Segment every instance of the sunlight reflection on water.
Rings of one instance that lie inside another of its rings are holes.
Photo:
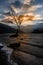
[[[7,44],[12,44],[17,42],[19,42],[23,44],[23,43],[29,44],[30,43],[30,44],[34,44],[34,45],[43,45],[43,41],[42,40],[43,40],[43,34],[25,34],[23,33],[23,34],[19,34],[19,36],[15,38],[15,37],[7,37],[5,36],[5,37],[2,36],[0,39],[1,39],[0,42],[2,42],[3,43],[3,42],[6,42],[4,43],[4,47],[1,49],[6,52],[5,52],[8,55],[8,61],[10,61],[14,65],[14,63],[13,60],[10,59],[10,57],[13,51],[15,51],[13,49],[9,48],[6,46]],[[16,62],[15,65],[16,65]],[[22,42],[24,42],[22,43]],[[24,48],[24,47],[23,48]]]

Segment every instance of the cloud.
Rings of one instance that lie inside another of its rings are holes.
[[[30,4],[31,0],[24,0],[24,4]]]
[[[21,0],[23,1],[19,0],[8,0],[9,3],[12,3],[10,4],[14,6],[11,6],[13,10],[17,12],[16,13],[18,12],[19,14],[23,14],[31,12],[34,12],[38,9],[43,7],[43,5],[39,4],[37,4],[37,5],[32,2],[36,2],[41,3],[36,0]],[[5,2],[7,2],[6,0]],[[34,4],[31,4],[32,3]],[[9,7],[8,8],[9,10]],[[16,12],[14,12],[14,13],[15,13]]]
[[[34,5],[30,7],[29,10],[30,11],[35,11],[40,8],[43,8],[43,5]]]
[[[9,3],[14,3],[16,1],[14,0],[8,0]]]
[[[13,10],[14,10],[20,14],[22,14],[22,13],[27,13],[28,9],[31,6],[29,5],[31,0],[23,0],[21,1],[21,0],[15,0],[15,2],[14,3],[11,3],[12,6],[11,6]],[[27,12],[26,9],[27,9]],[[25,10],[25,12],[24,11]],[[23,2],[22,2],[23,1]]]
[[[1,13],[0,16],[2,15]]]
[[[0,19],[4,18],[5,16],[0,13]]]
[[[0,0],[0,13],[6,13],[6,12],[10,12],[11,13],[13,12],[15,16],[18,13],[18,15],[22,15],[24,14],[27,15],[28,14],[28,15],[32,15],[35,16],[34,20],[40,20],[43,19],[43,0],[5,0],[3,1],[3,0]],[[0,14],[0,19],[3,15]],[[11,12],[11,11],[13,11]],[[11,7],[11,8],[10,8]]]
[[[37,4],[42,5],[43,4],[43,0],[31,0],[30,5],[39,5]]]
[[[21,8],[23,5],[24,4],[20,2],[22,1],[16,0],[15,1],[15,2],[11,4],[13,5],[17,8]]]
[[[34,20],[43,20],[43,16],[39,14],[36,14]]]

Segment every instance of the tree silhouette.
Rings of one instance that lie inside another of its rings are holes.
[[[15,7],[13,6],[9,6],[10,12],[5,13],[2,15],[6,15],[9,22],[14,24],[14,22],[15,22],[18,28],[17,32],[15,33],[18,34],[18,30],[20,33],[20,27],[22,22],[28,21],[32,21],[34,17],[33,15],[23,15],[25,14],[19,15],[19,14]]]

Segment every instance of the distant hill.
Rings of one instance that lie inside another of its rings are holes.
[[[43,23],[37,23],[39,24],[35,25],[33,32],[34,33],[43,33]]]
[[[27,33],[32,32],[39,33],[43,33],[43,23],[38,23],[34,25],[32,25],[22,26],[21,29],[22,31]]]
[[[12,27],[5,24],[0,23],[0,33],[11,33],[16,32],[16,29],[12,28]]]
[[[43,23],[37,23],[35,26],[35,28],[38,28],[43,29]]]

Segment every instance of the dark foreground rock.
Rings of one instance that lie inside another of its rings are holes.
[[[20,43],[14,43],[10,44],[7,46],[15,50],[16,49],[19,47],[20,47]]]
[[[6,60],[8,59],[6,54],[5,53],[5,52],[0,50],[0,65],[12,65]]]

